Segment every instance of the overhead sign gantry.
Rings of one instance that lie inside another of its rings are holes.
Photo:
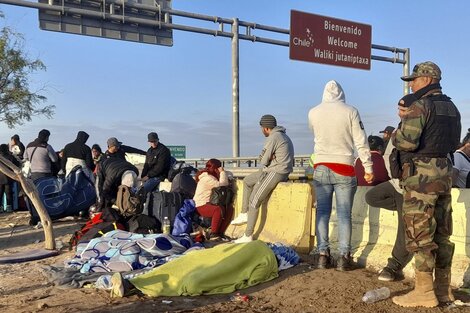
[[[302,44],[301,34],[306,31],[302,26],[309,21],[303,21],[302,15],[307,13],[300,12],[298,23],[300,27],[292,30],[250,22],[242,21],[237,18],[225,18],[175,10],[171,8],[171,0],[46,0],[40,0],[36,2],[21,0],[0,0],[1,3],[33,8],[45,13],[40,13],[44,29],[110,38],[160,44],[169,46],[173,45],[172,30],[179,30],[227,38],[231,38],[232,80],[232,151],[233,157],[239,157],[239,41],[244,40],[281,46],[290,47],[295,37],[300,39],[296,43]],[[366,40],[364,44],[350,39],[342,39],[335,35],[337,27],[345,26],[346,21],[332,18],[326,18],[331,22],[328,26],[323,25],[323,32],[315,28],[309,30],[320,33],[312,37],[317,43],[326,40],[326,46],[318,46],[317,57],[324,61],[339,60],[336,65],[346,66],[353,65],[359,68],[370,69],[370,60],[375,60],[403,64],[403,75],[409,75],[409,49],[370,44],[370,40]],[[218,25],[215,29],[176,24],[172,20],[173,16],[202,21]],[[288,35],[292,33],[291,40],[287,41],[254,35],[255,30],[260,30],[266,33],[271,33]],[[392,57],[371,54],[370,48],[392,53]],[[128,25],[134,30],[145,30],[137,35],[128,34]],[[353,50],[348,50],[331,52],[334,46]],[[153,39],[146,39],[148,29],[152,29]],[[404,95],[410,92],[406,81],[403,88]],[[361,30],[361,34],[371,33],[365,25]],[[77,3],[86,3],[86,7],[77,7]],[[240,28],[244,28],[245,32],[240,33]],[[54,15],[52,19],[45,14]],[[75,17],[72,23],[69,17]],[[351,51],[360,51],[357,55]],[[290,16],[298,14],[293,11]],[[367,58],[368,64],[362,61]],[[333,63],[321,62],[327,64]]]

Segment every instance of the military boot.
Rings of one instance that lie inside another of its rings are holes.
[[[441,269],[435,268],[435,274],[434,287],[436,296],[439,302],[446,303],[456,301],[452,293],[450,285],[451,279],[451,269]]]
[[[434,292],[433,281],[433,272],[423,272],[415,271],[415,286],[414,290],[402,296],[393,297],[392,301],[396,304],[405,307],[420,307],[418,306],[427,307],[436,307],[439,303]]]

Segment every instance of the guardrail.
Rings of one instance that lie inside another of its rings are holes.
[[[259,164],[259,157],[229,157],[225,158],[216,158],[222,162],[223,167],[228,167],[230,166],[243,168],[245,167],[252,168],[256,168]],[[210,158],[188,158],[186,159],[181,159],[181,161],[184,161],[189,164],[197,168],[201,168],[205,166],[205,164]],[[307,167],[309,164],[310,155],[299,155],[294,157],[294,167]]]

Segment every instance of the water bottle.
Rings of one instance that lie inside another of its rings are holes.
[[[389,288],[385,287],[381,287],[381,288],[373,290],[366,292],[364,296],[362,297],[362,301],[366,303],[372,303],[386,299],[390,297],[390,292]]]
[[[168,217],[165,216],[163,220],[162,226],[162,230],[164,234],[170,234],[170,230],[171,226],[170,221],[168,218]]]

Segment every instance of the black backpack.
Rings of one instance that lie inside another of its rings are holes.
[[[176,175],[183,172],[186,173],[191,174],[191,172],[197,172],[197,169],[190,165],[185,163],[184,161],[176,161],[172,167],[171,165],[168,175],[168,179],[171,183],[176,176]]]
[[[172,182],[171,188],[170,192],[177,192],[183,194],[184,198],[187,199],[192,199],[194,196],[196,190],[197,184],[195,180],[188,171],[183,170],[175,176]]]
[[[129,232],[137,233],[141,234],[145,234],[162,233],[162,223],[153,216],[149,216],[144,214],[140,214],[131,217],[127,223]]]
[[[230,186],[222,186],[218,187],[212,188],[212,190],[209,201],[211,204],[220,206],[225,207],[226,207],[232,204],[234,197],[235,194],[233,190]]]

